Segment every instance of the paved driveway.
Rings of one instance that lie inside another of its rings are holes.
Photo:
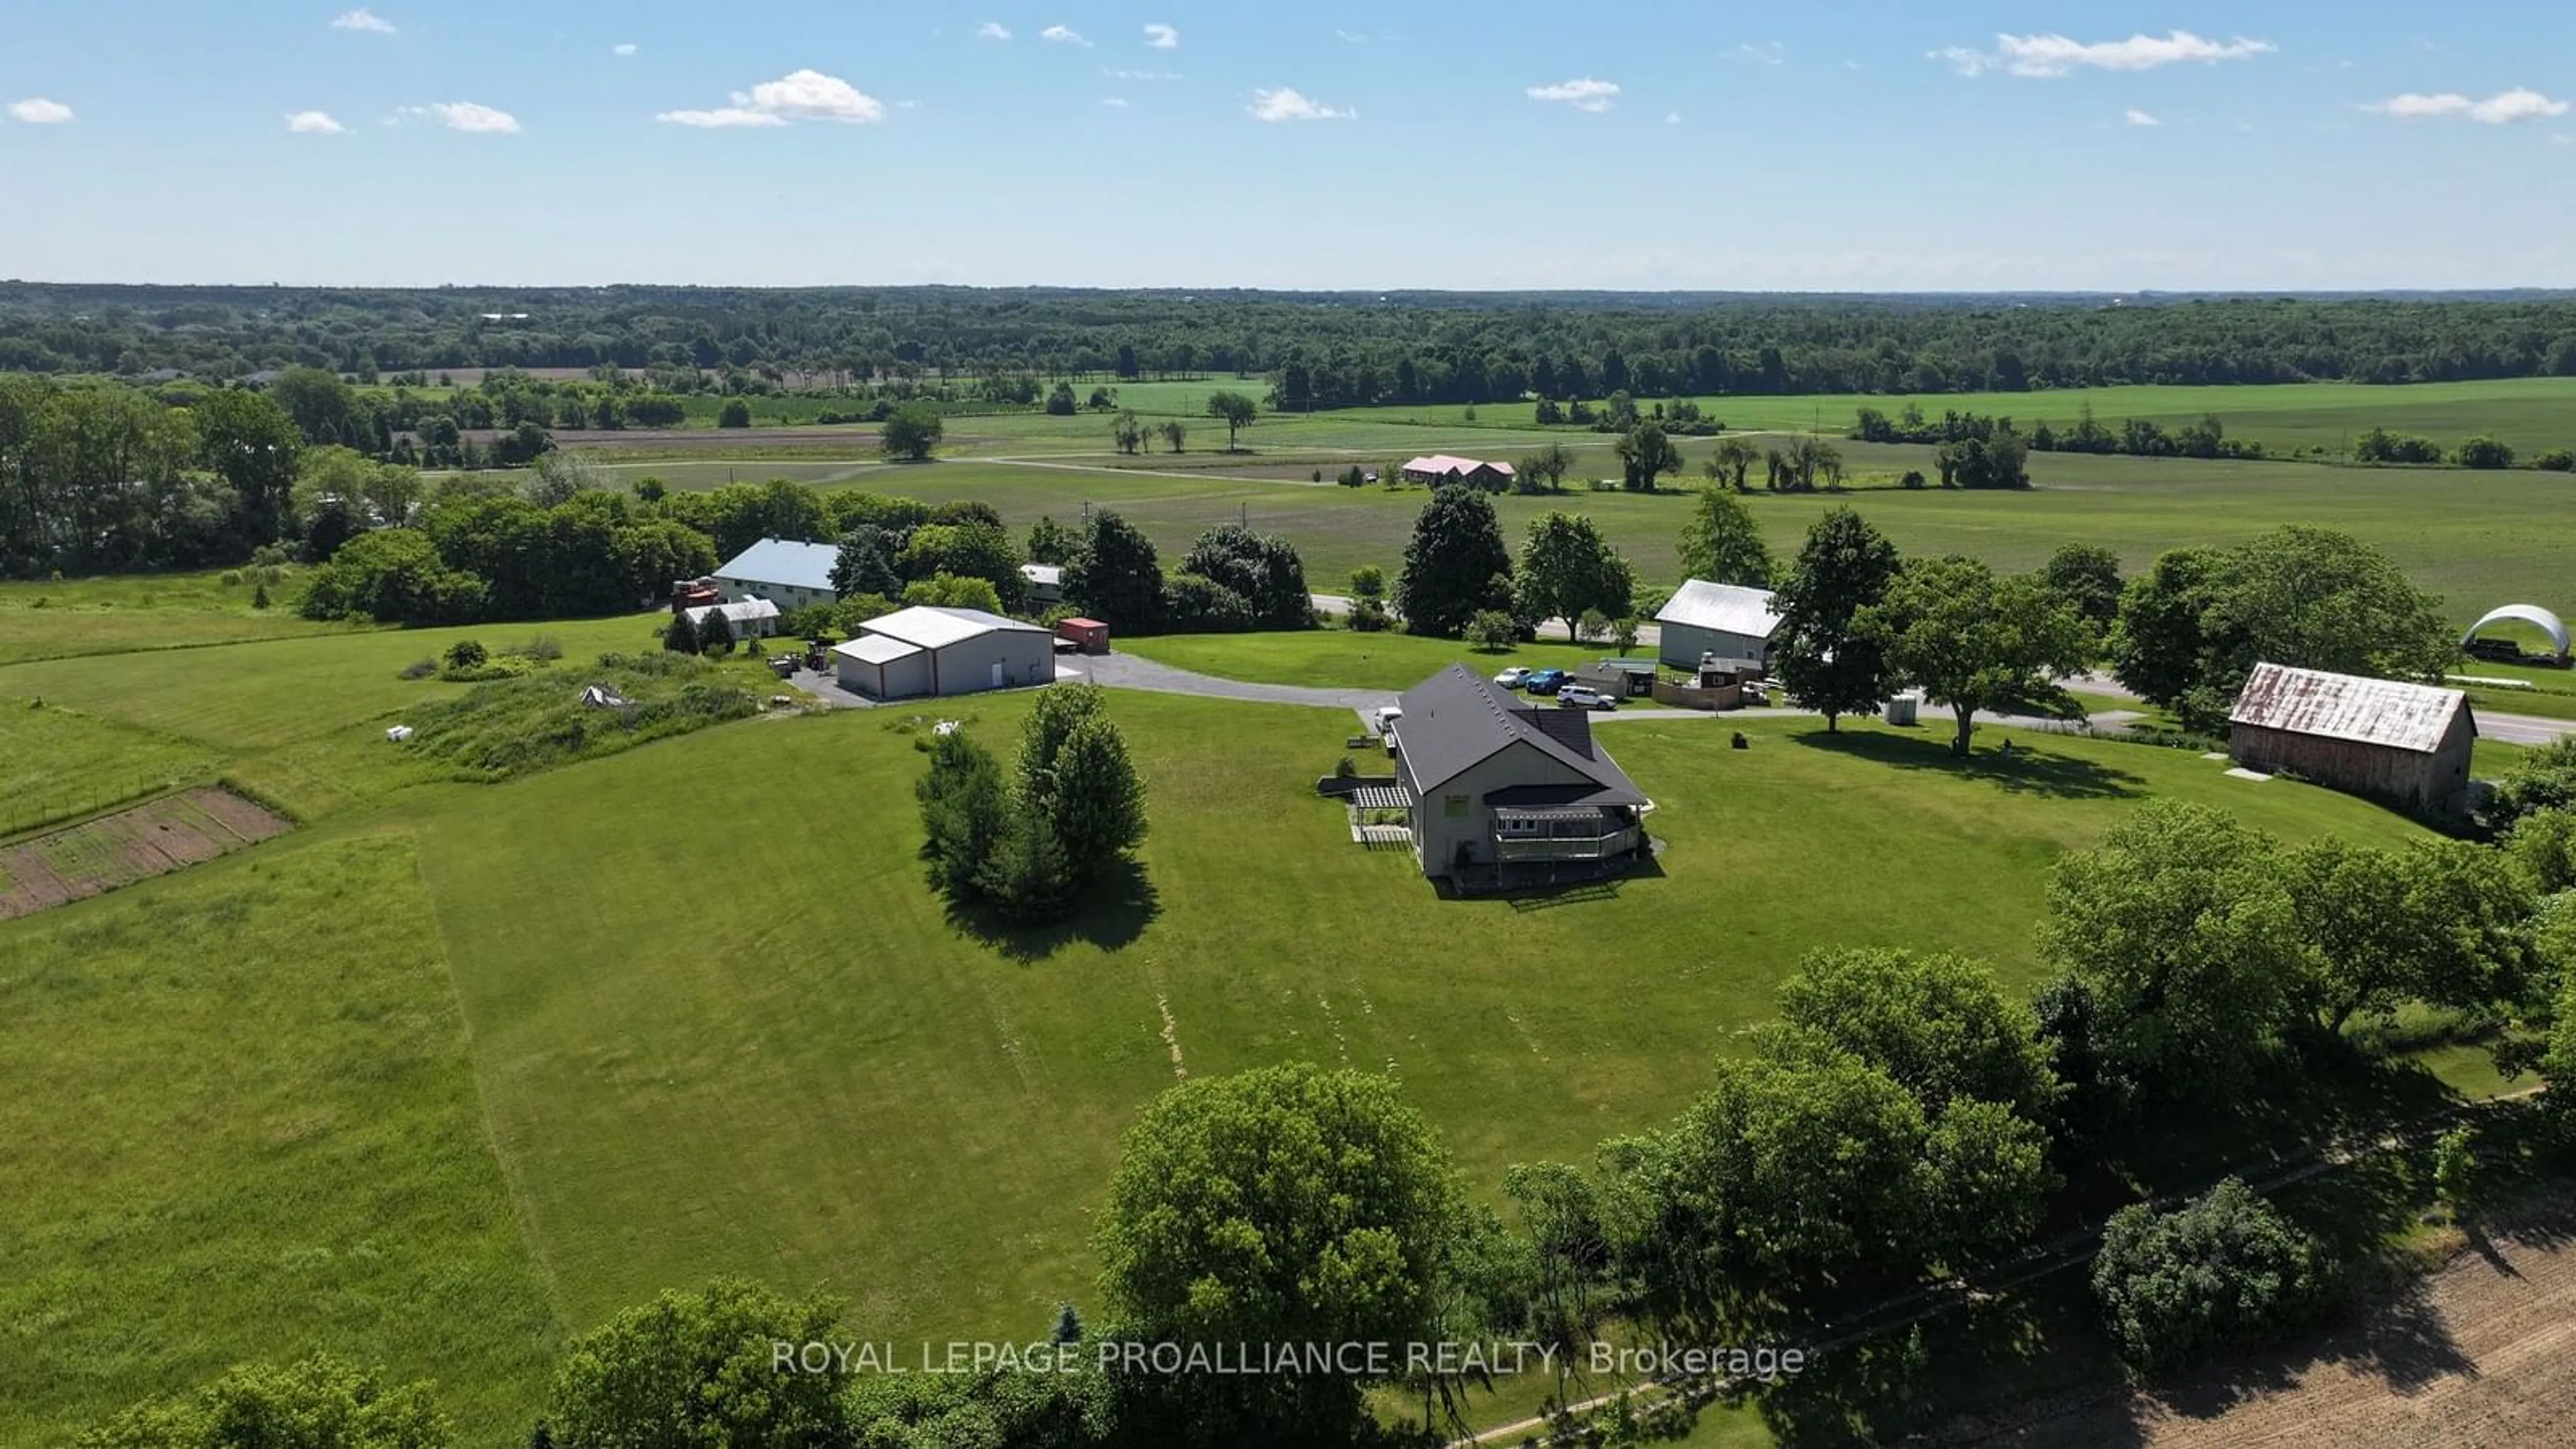
[[[1320,688],[1229,680],[1188,671],[1136,656],[1112,653],[1107,655],[1071,656],[1059,662],[1059,678],[1083,679],[1104,686],[1264,703],[1298,705],[1351,711],[1366,725],[1371,711],[1396,702],[1396,693],[1379,690]]]

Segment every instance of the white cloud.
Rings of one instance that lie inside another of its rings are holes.
[[[2410,92],[2363,108],[2401,119],[2421,119],[2462,115],[2481,124],[2500,125],[2560,116],[2569,112],[2571,103],[2554,99],[2527,88],[2516,88],[2479,101],[2458,93],[2423,94]]]
[[[1664,121],[1668,125],[1678,125],[1682,123],[1683,118],[1680,112],[1676,111],[1669,111]]]
[[[2163,126],[2163,122],[2153,114],[2137,108],[2128,108],[2124,117],[2126,124],[2132,127],[2150,128]]]
[[[656,114],[656,121],[704,129],[778,127],[788,124],[784,118],[774,113],[745,107],[722,107],[702,110],[677,110]]]
[[[796,120],[830,120],[859,124],[881,121],[886,108],[880,100],[861,92],[843,79],[806,68],[731,94],[728,105],[709,109],[677,110],[657,114],[658,121],[705,129],[779,127]]]
[[[2552,144],[2560,146],[2576,146],[2576,135],[2562,132],[2552,135],[2551,140]]]
[[[74,118],[74,112],[69,106],[44,98],[29,98],[12,103],[6,108],[9,115],[17,121],[30,124],[51,125],[67,123]]]
[[[637,54],[639,48],[635,43],[628,42],[618,44],[612,47],[612,54],[621,58],[629,58]]]
[[[1173,26],[1165,23],[1149,23],[1142,27],[1149,48],[1169,50],[1179,48],[1180,42],[1178,30]]]
[[[1078,32],[1063,24],[1054,24],[1041,31],[1041,39],[1053,43],[1074,45],[1087,48],[1092,44]]]
[[[1102,103],[1105,107],[1116,109],[1128,109],[1130,103],[1122,97],[1111,96],[1103,98]]]
[[[1598,114],[1611,108],[1621,89],[1616,83],[1586,77],[1556,84],[1528,87],[1525,93],[1533,100],[1566,104],[1583,111]]]
[[[291,133],[302,134],[337,135],[345,133],[346,127],[326,112],[318,110],[308,110],[291,114],[286,119],[286,126]]]
[[[1336,29],[1335,36],[1346,43],[1357,44],[1365,44],[1372,38],[1365,33],[1341,29]]]
[[[1356,118],[1356,110],[1347,108],[1337,108],[1311,100],[1293,88],[1255,89],[1247,113],[1264,122],[1349,120]]]
[[[330,22],[330,28],[349,31],[389,35],[397,34],[397,27],[391,22],[376,15],[366,8],[360,7],[343,12]]]
[[[2245,60],[2277,50],[2272,43],[2240,37],[2224,43],[2178,29],[2163,37],[2136,34],[2125,40],[2084,43],[2059,34],[1996,35],[1997,47],[1992,53],[1954,45],[1931,53],[1931,57],[1949,64],[1963,75],[1976,76],[1995,69],[2026,78],[2057,78],[2083,68],[2130,72],[2149,70],[2176,64]]]
[[[473,102],[432,103],[427,110],[449,129],[474,134],[517,134],[521,129],[520,122],[509,113]]]
[[[1175,81],[1183,79],[1179,72],[1103,67],[1102,73],[1110,78],[1131,81],[1153,82],[1158,81]]]
[[[1746,43],[1738,46],[1735,53],[1740,57],[1766,65],[1777,66],[1785,62],[1787,48],[1776,40],[1758,43]]]
[[[1012,32],[1005,26],[998,22],[989,20],[981,23],[975,33],[978,39],[990,41],[1008,41],[1012,39]]]

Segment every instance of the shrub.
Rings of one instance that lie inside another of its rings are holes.
[[[1355,760],[1346,753],[1338,759],[1334,768],[1334,779],[1347,779],[1356,777],[1358,772]]]
[[[1909,490],[1922,490],[1928,485],[1925,474],[1920,469],[1909,469],[1902,476],[1900,483],[1902,488]]]
[[[251,603],[254,610],[264,611],[271,607],[272,603],[267,586],[264,582],[256,587]]]
[[[444,662],[447,668],[454,670],[469,670],[482,666],[488,658],[488,652],[482,644],[472,639],[463,639],[455,642],[445,651]]]
[[[738,398],[727,402],[720,411],[716,425],[721,429],[748,429],[752,424],[752,415],[748,402]]]
[[[2555,448],[2543,452],[2533,457],[2531,465],[2536,469],[2559,472],[2576,472],[2576,451],[2565,448]]]
[[[2316,1243],[2238,1179],[2230,1177],[2204,1197],[2171,1213],[2159,1214],[2143,1204],[2131,1205],[2109,1220],[2092,1281],[2106,1328],[2129,1363],[2150,1371],[2176,1367],[2223,1348],[2261,1342],[2307,1315],[2322,1298],[2325,1277]]]
[[[1518,623],[1508,613],[1491,609],[1479,611],[1471,617],[1463,633],[1464,640],[1473,648],[1491,652],[1506,651],[1519,641],[1520,631]]]
[[[2460,445],[2455,456],[2460,467],[2472,469],[2496,469],[2511,468],[2516,457],[2511,447],[2494,438],[2481,436],[2467,440]]]
[[[438,662],[433,658],[425,657],[415,661],[402,671],[401,677],[407,680],[416,680],[430,677],[438,672],[439,668]]]

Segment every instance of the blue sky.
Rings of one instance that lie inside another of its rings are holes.
[[[2576,7],[2562,3],[1974,4],[1632,0],[1627,5],[1029,0],[369,1],[0,1],[0,278],[350,284],[680,282],[1964,290],[2576,286]]]

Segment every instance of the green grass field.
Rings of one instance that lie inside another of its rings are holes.
[[[318,1351],[385,1366],[398,1381],[435,1375],[446,1407],[473,1445],[521,1443],[561,1341],[544,1267],[531,1251],[485,1129],[466,1033],[409,839],[392,835],[263,849],[13,925],[0,940],[0,1061],[8,1062],[0,1116],[12,1167],[0,1192],[0,1310],[11,1348],[0,1356],[0,1445],[54,1445],[142,1395],[185,1390],[247,1357],[294,1358]]]
[[[1356,633],[1334,628],[1295,633],[1142,637],[1117,641],[1118,650],[1217,677],[1259,682],[1287,682],[1337,688],[1407,690],[1450,664],[1459,662],[1488,677],[1507,667],[1572,669],[1619,654],[1613,641],[1571,645],[1557,636],[1498,653],[1475,650],[1457,641],[1416,637],[1394,632]],[[1633,653],[1642,658],[1652,654],[1641,647]]]
[[[1894,418],[1910,403],[1936,419],[1948,410],[2009,416],[2026,427],[2044,422],[2061,429],[2075,422],[2087,404],[2110,427],[2133,417],[2179,426],[2216,414],[2234,437],[2258,441],[2281,453],[2316,447],[2346,453],[2352,438],[2372,426],[2433,437],[2449,445],[2479,433],[2498,437],[2527,454],[2553,447],[2576,447],[2576,378],[2550,377],[2384,386],[2342,382],[2269,386],[2135,386],[2030,392],[1901,396],[1859,394],[1701,397],[1695,400],[1706,414],[1737,430],[1815,430],[1839,435],[1851,427],[1858,409],[1872,406]],[[1444,427],[1514,428],[1533,424],[1535,403],[1516,402],[1480,405],[1471,424],[1460,406],[1406,406],[1345,410],[1334,415]]]
[[[1834,738],[1806,719],[1604,723],[1604,744],[1655,800],[1656,868],[1611,887],[1543,900],[1440,902],[1401,851],[1363,851],[1310,783],[1344,753],[1347,713],[1120,692],[1111,702],[1152,793],[1142,888],[1110,893],[1078,927],[1048,938],[985,939],[946,917],[915,859],[919,715],[895,709],[738,723],[495,786],[452,783],[381,741],[382,723],[455,687],[398,679],[401,666],[468,632],[496,649],[542,632],[563,643],[568,684],[588,653],[643,643],[647,620],[352,634],[0,666],[0,700],[45,693],[49,710],[0,713],[0,752],[187,750],[299,811],[307,828],[218,862],[0,927],[0,1056],[16,1075],[0,1126],[34,1170],[0,1176],[0,1309],[48,1329],[40,1352],[0,1363],[0,1444],[39,1443],[133,1396],[183,1387],[231,1359],[332,1346],[441,1383],[472,1444],[520,1440],[559,1340],[652,1293],[732,1271],[847,1295],[853,1336],[898,1340],[1038,1332],[1063,1298],[1096,1307],[1089,1231],[1124,1124],[1181,1067],[1201,1075],[1296,1058],[1392,1074],[1488,1197],[1511,1161],[1587,1158],[1599,1138],[1660,1123],[1703,1087],[1708,1064],[1770,1010],[1773,983],[1816,946],[1880,942],[1963,950],[2032,985],[2044,867],[2151,796],[2216,802],[2287,838],[2411,839],[2418,828],[2374,806],[2295,782],[2244,783],[2190,752],[2054,737],[1953,763],[1933,731],[1857,726]],[[1269,652],[1244,664],[1154,640],[1155,656],[1225,672],[1350,669],[1409,684],[1459,652],[1439,641],[1326,633],[1232,644]],[[997,743],[1016,729],[1027,695],[942,704]],[[1725,1442],[1759,1442],[1760,1424],[1739,1413],[1708,1421]]]
[[[1911,554],[1969,553],[2008,570],[2034,567],[2065,542],[2081,540],[2113,546],[2133,571],[2173,546],[2230,543],[2287,523],[2320,523],[2346,530],[2386,550],[2463,624],[2499,602],[2536,601],[2576,614],[2556,533],[2540,525],[2576,496],[2576,480],[2555,474],[2354,469],[2285,463],[2215,463],[2058,455],[2034,464],[2039,487],[2011,492],[1870,490],[1843,495],[1748,495],[1774,551],[1790,555],[1824,509],[1848,502]],[[1337,590],[1351,569],[1372,562],[1393,573],[1428,493],[1421,489],[1321,487],[1229,470],[1169,476],[1102,460],[1078,469],[961,460],[879,473],[865,485],[935,501],[981,498],[1021,529],[1043,514],[1077,522],[1085,505],[1115,508],[1153,537],[1169,568],[1199,532],[1235,520],[1283,534],[1298,546],[1317,589]],[[1669,489],[1656,495],[1592,492],[1495,499],[1508,541],[1517,549],[1531,521],[1554,509],[1588,514],[1634,565],[1642,582],[1669,587],[1681,577],[1675,541],[1691,510],[1691,494]],[[1922,466],[1928,449],[1847,447],[1856,468]]]
[[[228,572],[238,579],[241,572],[215,570],[48,581],[0,581],[0,666],[29,660],[347,632],[349,626],[304,620],[291,607],[303,584],[292,568],[272,593],[270,609],[254,609],[255,582],[224,583]]]

